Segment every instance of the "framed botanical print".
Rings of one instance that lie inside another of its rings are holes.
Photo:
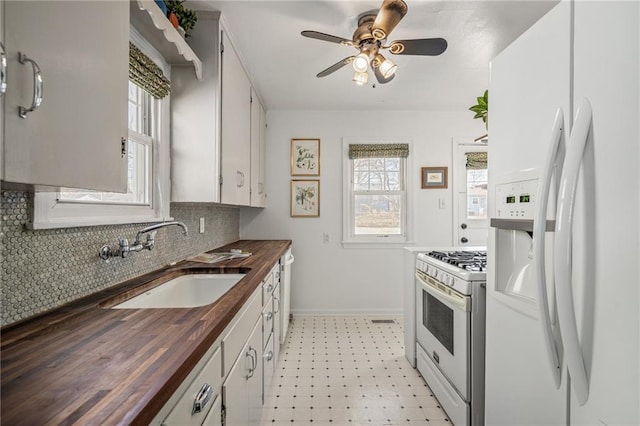
[[[320,139],[291,139],[291,176],[320,176]]]
[[[320,180],[291,180],[291,217],[319,217],[320,205],[319,197],[320,185]]]

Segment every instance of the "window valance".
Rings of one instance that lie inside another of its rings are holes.
[[[409,154],[409,144],[349,144],[349,159],[368,158],[386,158],[395,157],[406,158]]]
[[[131,41],[129,44],[129,79],[136,84],[151,94],[154,98],[159,99],[163,98],[169,95],[170,91],[170,81],[164,75],[163,71],[146,55],[137,48]]]
[[[472,169],[476,170],[481,169],[487,169],[487,164],[488,152],[467,152],[466,155],[466,169]]]

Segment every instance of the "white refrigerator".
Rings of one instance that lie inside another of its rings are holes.
[[[640,148],[640,113],[639,104],[640,10],[639,1],[566,1],[560,3],[492,61],[490,78],[489,163],[490,230],[488,244],[485,424],[491,425],[640,425]]]

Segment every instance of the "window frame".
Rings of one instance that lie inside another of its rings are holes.
[[[379,248],[402,247],[411,244],[413,234],[411,200],[409,193],[411,186],[411,165],[412,139],[394,138],[385,139],[343,138],[343,226],[342,247],[347,248]],[[404,143],[409,144],[409,157],[401,158],[400,175],[403,189],[399,191],[401,195],[401,223],[402,233],[398,235],[372,234],[355,235],[355,210],[354,199],[356,195],[365,193],[376,195],[387,193],[387,191],[356,191],[353,187],[354,165],[353,160],[349,159],[349,145],[358,144],[397,144]]]
[[[151,204],[108,203],[69,201],[59,201],[59,188],[37,188],[34,194],[33,221],[29,226],[33,229],[46,229],[121,224],[160,222],[173,219],[170,216],[170,95],[153,103],[158,118],[151,125],[153,142],[150,172],[151,186]],[[170,78],[171,67],[160,53],[132,27],[130,27],[130,40],[159,66],[167,77]],[[129,137],[135,137],[130,130]]]

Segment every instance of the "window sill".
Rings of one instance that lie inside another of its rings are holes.
[[[342,241],[342,247],[346,249],[384,249],[403,248],[415,244],[415,241],[401,241],[397,240],[395,241],[382,242],[380,241]]]

